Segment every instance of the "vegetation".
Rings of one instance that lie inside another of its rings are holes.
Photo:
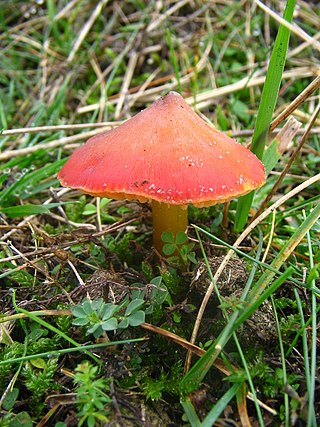
[[[1,3],[0,142],[0,426],[184,426],[243,425],[315,426],[320,424],[319,373],[319,351],[320,189],[319,90],[320,10],[318,2],[292,1],[147,1],[21,0]],[[189,235],[164,233],[166,259],[152,251],[151,212],[148,204],[95,198],[61,187],[56,175],[70,154],[91,135],[118,125],[170,90],[179,91],[200,115],[247,146],[253,139],[253,150],[262,158],[268,174],[266,184],[254,194],[228,204],[202,208],[189,207]]]

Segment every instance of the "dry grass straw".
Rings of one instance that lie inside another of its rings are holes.
[[[217,103],[228,116],[227,108],[230,100],[244,90],[249,90],[252,105],[256,104],[257,93],[264,82],[268,58],[260,62],[252,46],[239,46],[239,35],[243,30],[247,38],[252,37],[251,19],[259,8],[265,12],[264,39],[269,45],[271,40],[270,18],[282,23],[281,17],[259,0],[252,2],[243,0],[224,17],[220,14],[220,5],[232,2],[191,2],[184,0],[169,3],[166,11],[161,8],[165,2],[151,2],[146,7],[149,20],[147,25],[143,11],[137,11],[126,16],[122,13],[125,3],[100,0],[93,9],[79,15],[73,27],[75,35],[67,55],[58,48],[51,36],[47,38],[39,38],[52,23],[49,16],[38,17],[10,27],[7,33],[0,35],[0,41],[5,44],[1,53],[17,48],[24,50],[39,62],[39,69],[24,69],[25,76],[33,79],[39,74],[39,79],[30,89],[29,96],[21,100],[18,110],[14,112],[12,122],[19,124],[19,128],[5,130],[1,135],[7,138],[4,151],[0,153],[0,160],[5,161],[28,155],[40,149],[51,150],[73,147],[93,135],[119,125],[126,118],[168,91],[178,88],[177,79],[170,66],[164,70],[161,63],[153,65],[146,60],[164,54],[163,41],[167,22],[171,25],[180,66],[180,80],[187,102],[215,119]],[[58,250],[69,250],[70,246],[123,229],[140,219],[139,214],[105,227],[89,223],[78,223],[68,220],[68,224],[76,229],[84,227],[90,231],[90,236],[83,236],[48,247],[35,246],[32,250],[23,249],[12,243],[17,236],[27,228],[36,230],[36,216],[29,216],[14,225],[5,224],[0,244],[8,256],[1,259],[0,264],[15,263],[17,269],[30,268],[44,275],[51,284],[55,282],[49,273],[40,268],[38,262],[54,256]],[[318,101],[317,95],[311,102],[311,96],[320,84],[320,64],[306,53],[307,49],[320,50],[320,31],[312,37],[299,26],[285,23],[302,42],[288,53],[289,62],[283,77],[283,86],[288,87],[297,80],[314,79],[307,88],[292,101],[279,107],[280,112],[271,125],[272,132],[291,114],[310,122],[304,134],[319,132],[319,128],[310,126],[314,124],[319,125],[315,115],[311,116],[299,110],[303,102],[312,104]],[[29,112],[39,99],[45,104],[50,105],[61,91],[67,77],[74,83],[91,71],[97,79],[75,94],[72,90],[66,94],[65,104],[73,106],[56,126],[32,126],[34,116]],[[279,199],[256,218],[236,240],[233,247],[237,249],[255,227],[286,202],[320,180],[319,174],[311,178],[288,173],[289,165],[280,173],[279,181],[285,175],[304,182]],[[106,61],[92,53],[87,63],[81,62],[81,54],[95,40],[94,28],[101,15],[108,16],[108,25],[103,30],[103,37],[107,47],[120,45],[113,50],[116,54],[112,61]],[[244,78],[235,79],[236,74],[230,74],[235,82],[218,86],[216,77],[222,74],[226,53],[230,47],[242,50],[247,54],[247,63],[239,71],[248,73]],[[214,287],[211,282],[198,313],[190,343],[175,337],[176,342],[191,347],[200,355],[204,352],[194,345],[205,309]],[[85,132],[55,139],[48,142],[39,141],[33,146],[23,146],[26,140],[25,135],[41,133],[74,132],[80,130]],[[297,18],[304,22],[306,28],[319,26],[319,17],[309,11],[306,3],[297,10]],[[71,0],[54,17],[54,23],[71,15],[73,10],[82,5],[81,0]],[[108,89],[119,66],[125,64],[118,91],[109,96]],[[230,28],[229,24],[238,12],[246,14],[244,28]],[[239,129],[237,122],[231,131],[234,136],[250,138],[252,129]],[[179,29],[191,22],[197,22],[201,28],[195,35]],[[230,249],[213,278],[216,282],[233,254]],[[137,82],[137,77],[143,70],[141,64],[148,65],[149,75],[145,80]],[[213,38],[216,29],[225,29],[228,36],[223,41]],[[15,79],[19,72],[15,69],[3,69],[3,75],[9,79]],[[61,212],[57,214],[50,213],[51,218],[61,224],[66,224],[66,219]],[[125,39],[119,27],[130,28],[130,24],[137,27]],[[83,281],[72,260],[67,261],[82,286]],[[56,192],[57,199],[70,195],[69,190],[63,189]],[[303,136],[292,157],[303,150],[302,145],[307,136]],[[88,102],[98,91],[98,102]],[[43,204],[52,203],[54,196],[46,199]],[[181,13],[188,7],[191,11],[188,16]],[[198,86],[191,97],[194,81]],[[158,333],[156,327],[147,327]],[[197,47],[197,53],[193,48],[193,42]],[[85,120],[89,123],[75,123]],[[213,63],[214,55],[218,60]],[[203,37],[211,33],[212,37]],[[221,54],[216,55],[217,48]]]

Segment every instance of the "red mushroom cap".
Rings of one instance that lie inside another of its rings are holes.
[[[264,166],[252,152],[224,134],[209,125],[198,116],[179,94],[171,91],[168,95],[160,98],[149,107],[113,130],[98,135],[91,138],[73,153],[58,175],[62,185],[80,190],[91,195],[119,199],[136,199],[140,201],[154,200],[169,204],[207,206],[222,203],[249,192],[263,184],[265,180]]]

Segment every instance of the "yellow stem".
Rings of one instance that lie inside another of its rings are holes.
[[[153,227],[153,244],[156,250],[162,254],[163,254],[162,249],[164,243],[161,238],[162,234],[166,231],[170,231],[175,235],[180,231],[185,232],[187,228],[188,224],[188,211],[186,207],[182,207],[178,205],[173,205],[152,201]]]

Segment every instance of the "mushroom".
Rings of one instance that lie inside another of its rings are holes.
[[[62,185],[80,190],[93,196],[106,197],[116,199],[133,199],[143,202],[152,201],[153,229],[153,244],[158,251],[162,252],[163,243],[161,237],[164,231],[170,231],[175,235],[180,231],[186,231],[188,223],[187,212],[188,203],[200,207],[223,203],[252,191],[264,183],[265,179],[264,166],[253,153],[232,139],[211,126],[198,116],[179,94],[171,92],[157,100],[150,106],[111,131],[99,134],[91,138],[74,152],[58,174]]]

